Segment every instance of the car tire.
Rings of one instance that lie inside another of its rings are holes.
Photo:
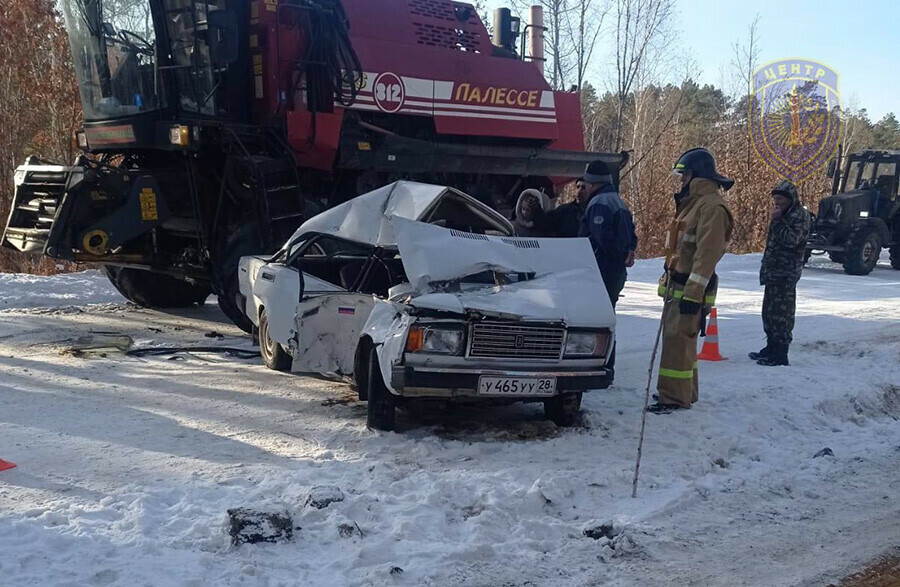
[[[394,397],[384,382],[378,360],[377,351],[374,345],[370,351],[367,363],[368,376],[367,387],[368,394],[367,415],[367,427],[374,430],[389,431],[395,431],[395,404]]]
[[[844,264],[845,256],[844,252],[831,251],[827,253],[829,258],[833,263]]]
[[[284,349],[281,344],[271,339],[269,335],[269,318],[266,310],[263,308],[260,313],[259,320],[259,335],[260,353],[266,366],[270,369],[278,371],[288,371],[292,363],[292,358]]]
[[[557,426],[564,427],[568,427],[572,426],[576,423],[581,407],[583,392],[560,394],[544,401],[544,408],[546,417],[554,422]]]
[[[895,244],[890,247],[890,262],[893,269],[900,270],[900,244]]]
[[[866,227],[859,227],[853,231],[848,240],[843,265],[845,273],[852,275],[868,275],[875,267],[881,252],[881,243],[877,231]]]
[[[111,266],[103,266],[102,271],[113,285],[124,297],[138,306],[150,308],[186,308],[195,305],[203,305],[211,291],[208,285],[193,284],[169,275],[145,270],[131,268]]]

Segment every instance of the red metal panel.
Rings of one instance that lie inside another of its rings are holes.
[[[294,150],[294,155],[298,166],[329,171],[333,169],[339,145],[344,113],[344,108],[335,108],[335,112],[330,114],[320,113],[314,115],[307,111],[303,106],[295,110],[287,112],[286,117],[288,141]],[[314,125],[313,115],[316,119]]]
[[[579,94],[572,92],[555,92],[555,98],[557,117],[557,126],[559,134],[559,139],[552,143],[551,148],[562,150],[584,151],[583,123],[580,98]]]

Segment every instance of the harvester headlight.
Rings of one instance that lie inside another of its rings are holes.
[[[190,128],[186,125],[176,125],[169,128],[169,140],[172,145],[185,147],[189,145],[190,141]]]

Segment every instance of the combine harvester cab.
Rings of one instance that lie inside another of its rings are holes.
[[[82,153],[70,167],[31,159],[16,171],[16,197],[3,239],[5,246],[62,260],[100,264],[123,296],[143,306],[174,307],[200,303],[214,292],[224,312],[245,330],[253,327],[237,304],[237,267],[241,256],[272,252],[310,215],[400,178],[454,186],[505,213],[523,190],[536,187],[550,194],[580,174],[588,160],[603,159],[618,173],[627,155],[584,152],[579,95],[553,90],[542,76],[541,10],[533,9],[528,35],[506,9],[496,11],[493,41],[473,6],[450,0],[147,0],[123,4],[97,0],[61,0],[85,117],[84,128],[75,134]],[[520,38],[530,49],[525,56],[516,51]]]

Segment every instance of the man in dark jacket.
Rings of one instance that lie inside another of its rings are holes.
[[[573,201],[558,206],[547,215],[548,222],[553,228],[555,236],[563,238],[576,238],[582,236],[582,228],[584,220],[584,211],[587,204],[587,194],[585,190],[585,184],[583,178],[578,178],[575,183],[576,189],[576,195]]]
[[[587,204],[584,209],[584,219],[580,235],[590,239],[596,260],[613,307],[615,307],[627,277],[627,268],[634,265],[634,252],[637,246],[637,239],[631,213],[620,196],[612,180],[611,171],[603,161],[594,161],[587,166],[583,178]]]
[[[811,219],[809,214],[800,203],[798,193],[794,185],[787,181],[781,181],[772,189],[773,207],[766,247],[760,270],[760,284],[765,286],[762,315],[767,341],[766,347],[755,353],[750,353],[750,358],[765,366],[789,365],[788,354],[794,325],[796,305],[796,285],[801,276]]]

